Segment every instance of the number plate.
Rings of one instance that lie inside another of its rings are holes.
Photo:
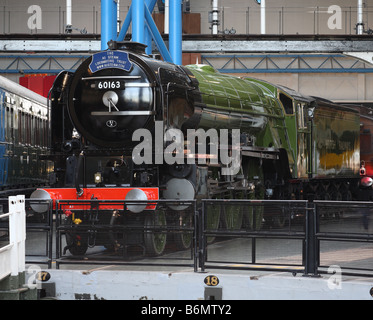
[[[116,80],[110,80],[105,81],[95,81],[95,88],[100,90],[119,89],[124,89],[125,87],[125,83],[124,81]]]
[[[213,275],[208,275],[210,276],[205,277],[204,282],[207,286],[217,286],[219,283],[219,279],[218,277]]]

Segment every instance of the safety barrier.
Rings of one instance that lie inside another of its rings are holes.
[[[131,265],[146,266],[162,266],[193,267],[197,272],[197,239],[194,226],[198,224],[198,216],[196,208],[196,201],[177,201],[161,200],[148,202],[146,201],[80,200],[56,201],[56,265],[58,269],[60,264],[74,264],[78,263],[93,264]],[[136,212],[137,207],[145,210],[141,212]],[[127,211],[128,207],[132,209],[135,213]]]
[[[26,263],[31,264],[47,264],[51,269],[54,252],[53,240],[54,238],[54,217],[52,200],[40,199],[26,199],[25,205],[26,215],[26,231],[27,235],[26,248]],[[44,208],[44,212],[40,213],[33,210],[36,206]]]
[[[53,253],[53,222],[52,201],[43,199],[31,199],[25,198],[23,204],[25,212],[26,237],[27,241],[25,243],[26,264],[47,264],[49,268],[51,268]],[[2,215],[3,219],[0,219],[0,243],[9,243],[9,239],[10,227],[8,221],[8,215]],[[0,199],[0,204],[1,212],[8,211],[10,212],[11,208],[11,204],[10,200],[3,198],[5,199]],[[42,206],[45,208],[45,212],[41,213],[36,212],[31,208],[37,206]]]
[[[285,271],[313,276],[328,272],[330,267],[339,268],[346,274],[356,274],[373,277],[373,203],[367,202],[312,201],[294,200],[289,201],[259,200],[234,200],[230,199],[191,201],[172,201],[162,200],[149,202],[137,201],[116,201],[86,200],[57,201],[54,209],[52,203],[41,199],[26,199],[27,225],[26,262],[35,264],[46,263],[50,269],[53,261],[58,269],[61,264],[91,264],[137,266],[144,268],[150,266],[161,266],[190,267],[197,271],[203,271],[212,269],[271,270]],[[36,204],[45,206],[45,214],[33,214],[32,207]],[[32,254],[38,247],[45,251],[43,259],[35,260]],[[5,255],[12,246],[11,240],[0,252]],[[136,212],[136,207],[145,210],[137,213],[128,212],[129,207]],[[7,218],[8,214],[0,217]],[[4,224],[3,218],[0,224]]]
[[[9,242],[6,246],[0,247],[0,281],[9,275],[16,276],[25,271],[25,244],[26,234],[25,211],[25,197],[21,195],[19,196],[15,196],[9,197],[9,212],[4,214],[0,215],[0,220],[8,218],[9,224]]]
[[[339,269],[345,275],[356,275],[373,276],[373,227],[371,222],[373,218],[373,204],[368,202],[309,201],[232,200],[203,200],[201,224],[199,232],[199,266],[201,270],[218,268],[229,269],[281,270],[296,273],[300,272],[308,276],[317,276],[322,273],[334,272]],[[221,217],[219,228],[211,222],[214,215]],[[215,250],[215,246],[223,247],[220,241],[223,240],[225,253],[221,250]]]
[[[226,269],[252,269],[271,270],[275,269],[297,272],[303,271],[304,260],[303,251],[307,232],[304,227],[306,221],[308,201],[239,200],[203,200],[200,231],[200,254],[199,259],[202,272],[207,268]],[[216,250],[216,247],[221,247],[223,243],[225,247],[224,250]]]
[[[373,202],[343,202],[315,201],[309,205],[311,212],[314,212],[315,221],[309,221],[310,233],[310,241],[313,241],[313,247],[309,248],[314,252],[314,265],[309,266],[311,272],[325,273],[332,265],[336,270],[343,271],[344,275],[352,274],[367,275],[372,276],[373,268]]]

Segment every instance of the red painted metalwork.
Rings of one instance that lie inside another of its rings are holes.
[[[31,75],[26,75],[22,77],[19,78],[19,84],[45,97],[47,97],[50,89],[51,88],[56,77],[55,75],[39,74],[35,74]]]
[[[79,197],[77,196],[77,192],[75,188],[54,188],[44,189],[38,189],[43,190],[48,193],[53,201],[53,209],[56,209],[56,201],[69,200],[69,205],[64,205],[62,209],[67,210],[87,210],[91,208],[91,204],[86,204],[78,203],[81,200],[97,200],[108,201],[108,203],[100,203],[98,210],[108,210],[119,209],[123,210],[123,203],[126,197],[127,193],[136,188],[83,188],[83,194]],[[159,200],[159,188],[138,188],[145,193],[149,201],[155,200],[153,201]],[[154,204],[148,204],[145,210],[156,210],[156,205]],[[114,201],[120,201],[122,204],[115,203]],[[77,199],[77,204],[73,201]]]

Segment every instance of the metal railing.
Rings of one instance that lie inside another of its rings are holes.
[[[203,272],[207,268],[238,269],[273,270],[273,268],[295,272],[303,269],[304,260],[302,256],[303,244],[307,234],[304,227],[308,201],[236,200],[203,200],[202,204],[200,236],[200,267]],[[215,249],[216,245],[220,246],[228,241],[229,254],[225,255],[220,251]],[[213,215],[220,216],[220,224],[218,229],[211,222]]]
[[[373,203],[363,202],[314,201],[228,200],[203,200],[199,234],[200,238],[199,265],[202,271],[208,268],[234,269],[277,270],[287,271],[296,273],[301,272],[305,275],[314,276],[328,272],[329,266],[339,266],[345,275],[354,274],[373,276],[373,227],[371,222],[373,218]],[[219,229],[213,227],[208,222],[213,214],[223,216],[223,222],[233,211],[240,221],[221,225]],[[216,243],[230,253],[225,255],[220,250],[215,250]]]
[[[196,272],[216,269],[285,271],[314,277],[327,272],[330,266],[338,266],[345,275],[373,276],[373,202],[355,202],[286,200],[231,200],[173,201],[161,200],[149,202],[137,201],[119,201],[83,200],[57,201],[54,210],[50,200],[27,199],[24,203],[27,217],[26,263],[45,264],[51,269],[53,261],[58,269],[61,264],[80,264],[121,265],[125,269],[133,266],[141,268],[156,267],[190,267]],[[0,242],[6,245],[0,248],[1,264],[14,246],[14,237],[1,236]],[[10,214],[0,215],[1,231],[11,219]],[[32,208],[35,204],[45,206],[45,214],[33,214]],[[147,208],[141,213],[130,213],[127,209],[136,206]],[[23,231],[22,223],[17,221],[13,227],[8,228],[10,235],[16,227]]]
[[[54,214],[52,206],[52,200],[38,199],[26,199],[25,207],[26,213],[26,231],[27,235],[26,248],[26,263],[31,264],[47,264],[50,269],[52,265],[54,246],[53,247],[54,231]],[[35,212],[32,208],[36,206],[42,206],[46,210],[42,213]]]
[[[53,220],[52,201],[43,199],[24,199],[25,221],[25,231],[26,235],[25,248],[25,260],[26,264],[47,264],[50,269],[52,265],[53,253]],[[5,219],[0,219],[0,243],[8,243],[10,240],[10,235],[11,229],[6,216],[1,216]],[[4,210],[11,210],[10,202],[8,203],[8,199],[0,199],[0,207]],[[36,212],[31,208],[36,205],[45,207],[45,212],[41,213]],[[17,224],[16,228],[21,228],[23,226]],[[17,229],[17,233],[22,231]]]
[[[331,266],[337,266],[343,270],[343,274],[365,274],[372,275],[373,269],[373,203],[369,202],[344,202],[314,201],[312,210],[315,212],[315,219],[312,234],[314,238],[315,261],[314,272],[323,273]]]
[[[193,267],[197,272],[197,238],[194,226],[198,224],[196,206],[196,201],[177,201],[161,200],[148,202],[144,201],[67,200],[56,202],[56,265],[57,269],[62,264],[74,264],[78,263],[93,264],[105,264],[120,265]],[[146,207],[145,213],[132,213],[125,210],[130,206],[140,206]]]
[[[0,220],[7,219],[9,226],[9,243],[4,246],[0,247],[0,280],[1,280],[10,275],[14,276],[18,276],[20,273],[25,271],[25,241],[26,237],[25,218],[25,196],[13,196],[9,198],[9,212],[4,214],[0,215]]]

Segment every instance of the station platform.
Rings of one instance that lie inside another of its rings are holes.
[[[274,268],[273,272],[228,270],[207,270],[203,272],[195,272],[186,268],[158,268],[138,271],[132,270],[123,270],[123,266],[83,266],[79,266],[80,269],[72,269],[70,265],[67,269],[48,269],[41,271],[42,277],[39,277],[38,285],[46,295],[58,300],[185,300],[189,301],[218,300],[234,301],[239,300],[373,300],[373,278],[339,276],[338,272],[314,277],[303,276],[303,272],[295,273],[290,273],[278,271]]]

